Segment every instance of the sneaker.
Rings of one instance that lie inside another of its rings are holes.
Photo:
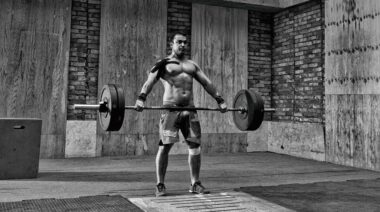
[[[156,192],[155,190],[156,197],[165,196],[166,194],[166,188],[164,184],[162,183],[160,183],[156,185]]]
[[[189,192],[191,193],[198,194],[206,194],[210,193],[210,192],[206,190],[204,186],[202,185],[200,181],[195,182],[192,186],[191,184],[190,186]]]

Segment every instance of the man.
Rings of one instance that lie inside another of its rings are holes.
[[[188,159],[190,170],[191,185],[189,191],[193,193],[201,194],[208,193],[205,188],[200,182],[199,177],[201,162],[201,151],[200,147],[201,143],[201,131],[199,122],[196,111],[183,111],[175,110],[176,107],[194,107],[193,98],[193,79],[199,82],[210,95],[215,98],[222,112],[227,112],[227,107],[223,99],[209,79],[195,62],[186,58],[185,53],[187,46],[187,41],[185,36],[181,34],[175,34],[170,44],[172,52],[168,57],[156,63],[150,72],[147,80],[144,84],[135,106],[137,111],[142,111],[144,108],[144,104],[146,97],[151,91],[155,83],[159,80],[164,84],[163,106],[172,107],[174,108],[163,112],[160,121],[160,138],[159,147],[156,158],[156,173],[157,177],[156,196],[164,196],[166,188],[164,182],[168,161],[168,155],[170,150],[174,143],[179,141],[178,132],[180,129],[189,147],[189,155]]]

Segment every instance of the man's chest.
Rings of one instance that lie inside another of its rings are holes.
[[[165,75],[174,76],[175,76],[179,75],[184,74],[188,75],[193,76],[196,70],[194,64],[187,62],[183,62],[185,63],[175,64],[168,64],[166,67],[166,71]]]

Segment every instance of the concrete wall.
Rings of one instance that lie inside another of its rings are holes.
[[[37,118],[42,119],[41,150],[41,158],[60,158],[64,157],[66,130],[67,95],[69,52],[70,44],[71,0],[59,1],[42,0],[40,1],[2,0],[0,8],[0,94],[2,98],[0,102],[0,117]]]
[[[299,157],[321,161],[325,161],[325,142],[324,129],[323,125],[316,123],[302,123],[282,122],[264,121],[263,123],[257,131],[249,133],[248,145],[247,150],[250,151],[267,151]]]
[[[326,160],[335,163],[380,171],[380,81],[380,59],[380,53],[379,49],[380,37],[379,25],[380,21],[380,3],[376,0],[359,1],[355,0],[339,0],[333,1],[326,1],[326,58],[326,84],[325,88],[326,96]]]

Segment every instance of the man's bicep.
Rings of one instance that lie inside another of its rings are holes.
[[[197,69],[195,73],[195,79],[204,86],[208,86],[206,85],[211,84],[211,81],[210,80],[202,70],[198,69]]]
[[[144,84],[141,92],[144,93],[150,93],[150,92],[154,85],[158,80],[158,72],[149,72],[148,77],[148,78]]]

